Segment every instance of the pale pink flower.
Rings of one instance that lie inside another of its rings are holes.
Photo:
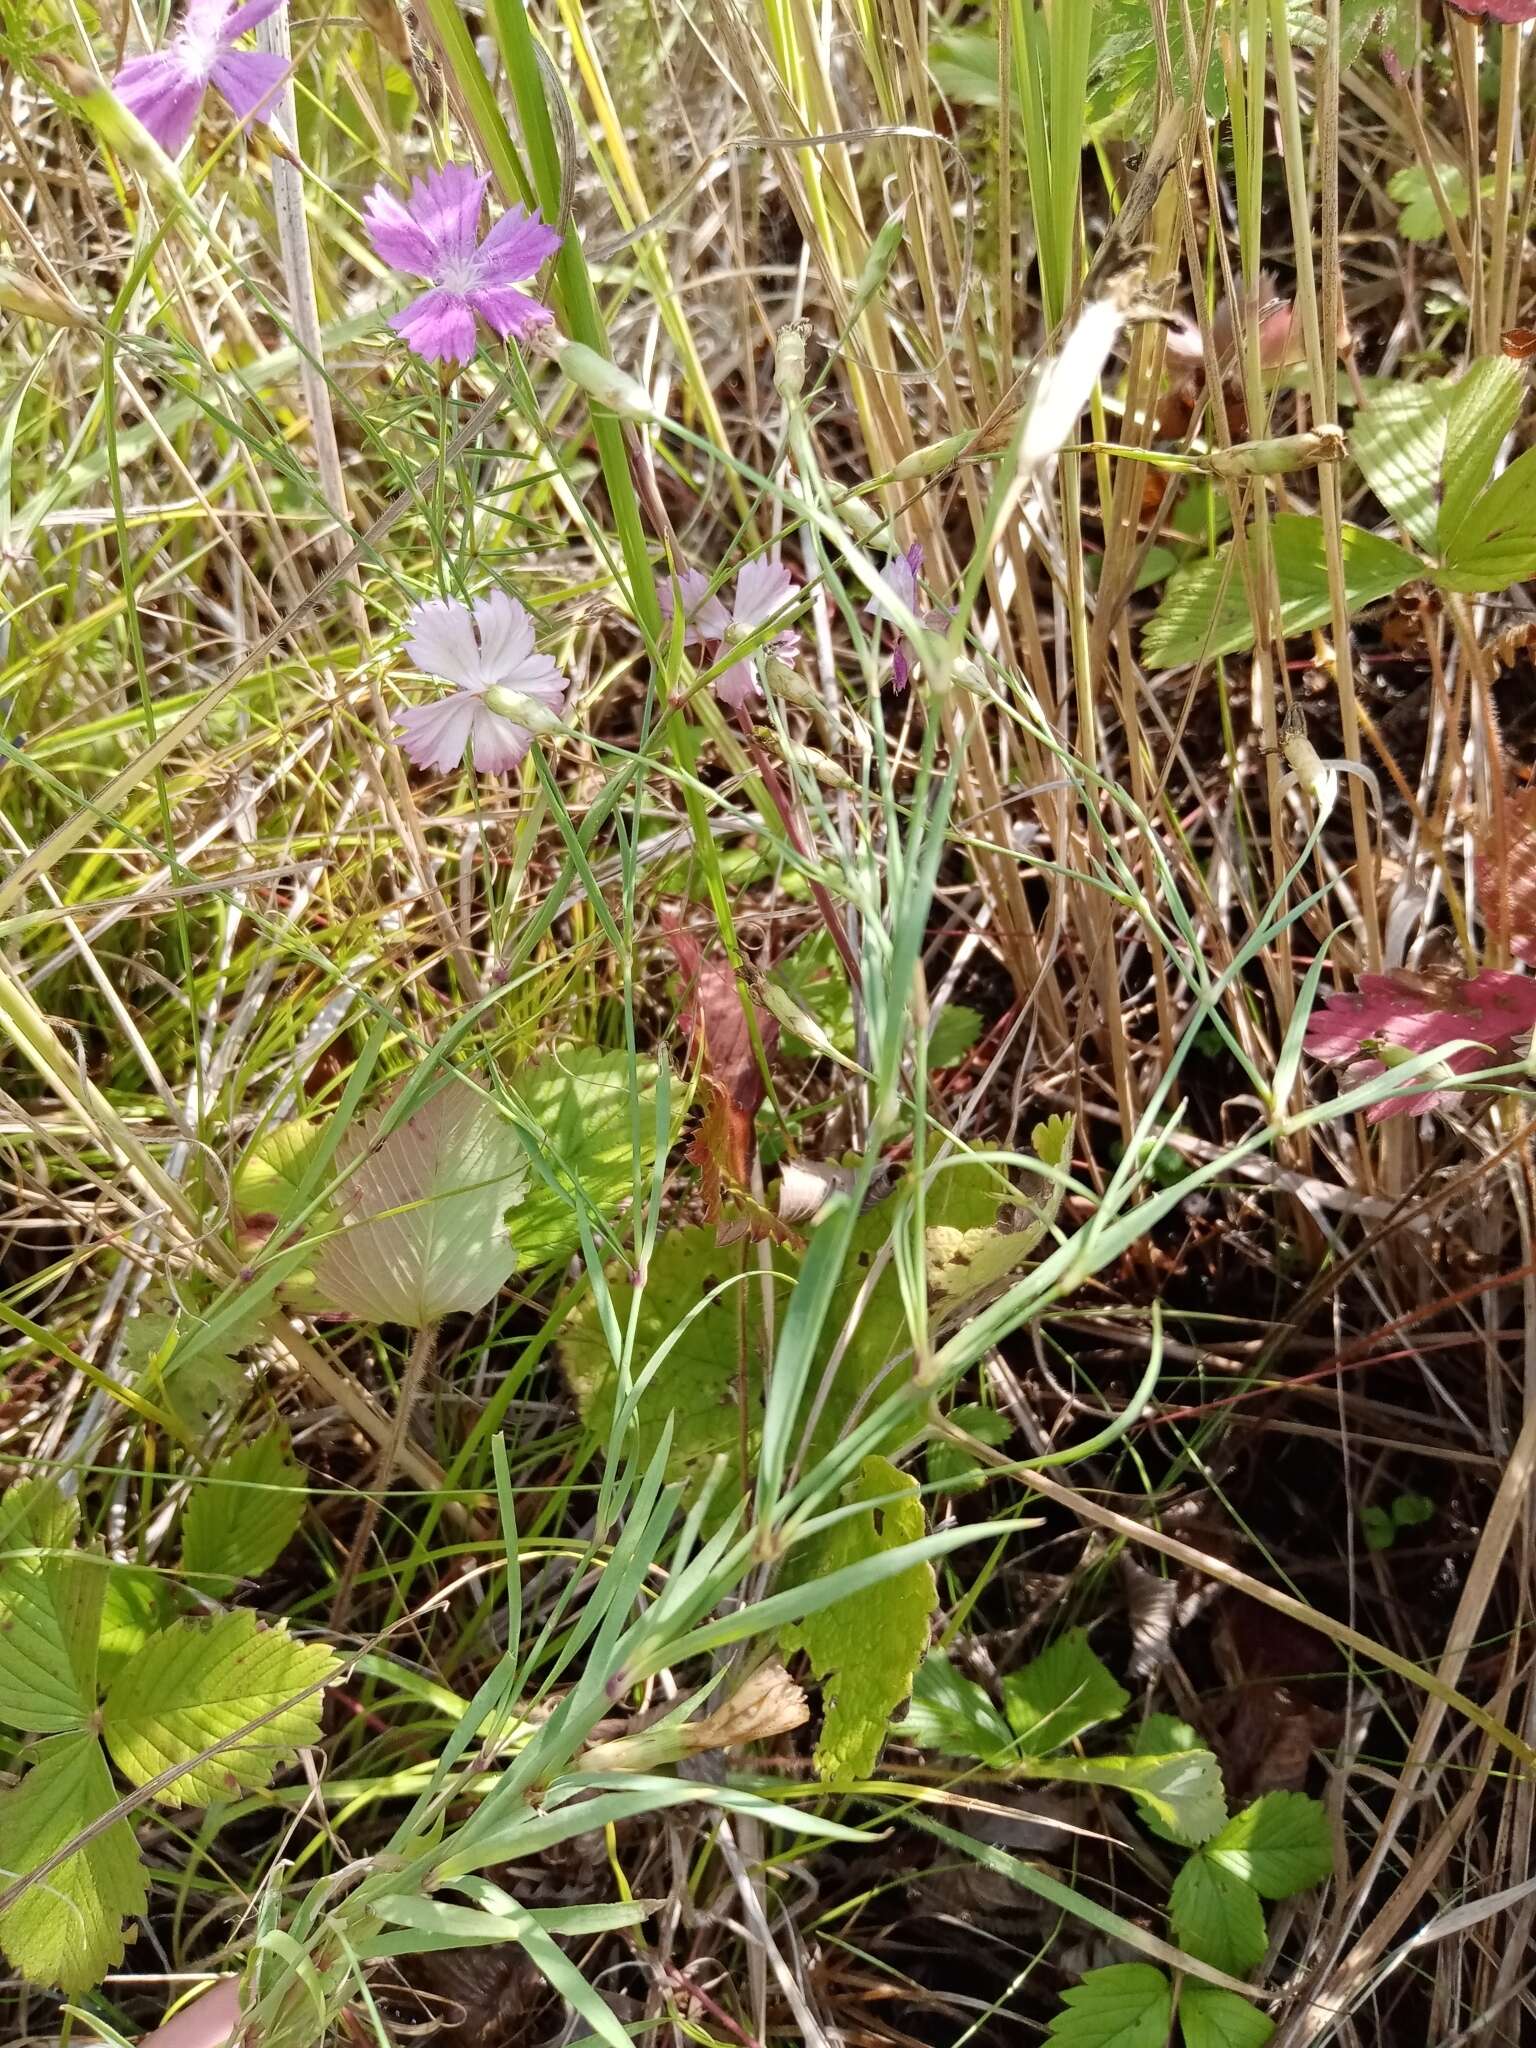
[[[267,112],[290,70],[289,60],[270,53],[234,47],[240,36],[277,12],[285,0],[189,0],[179,29],[162,50],[131,59],[118,71],[113,84],[118,98],[169,156],[177,156],[191,136],[210,84],[218,91],[244,126]]]
[[[501,338],[524,338],[553,318],[545,306],[515,286],[531,277],[560,246],[562,236],[520,205],[511,206],[478,241],[478,228],[490,176],[451,163],[415,182],[403,202],[380,183],[365,202],[364,216],[376,254],[395,268],[426,279],[431,286],[388,322],[424,360],[467,363],[475,356],[477,315]]]
[[[1464,1075],[1515,1062],[1525,1055],[1536,1020],[1536,979],[1507,971],[1485,970],[1470,979],[1448,981],[1400,972],[1361,975],[1357,993],[1330,993],[1308,1021],[1304,1040],[1307,1050],[1319,1059],[1347,1063],[1351,1082],[1365,1081],[1388,1070],[1373,1049],[1383,1045],[1418,1054],[1459,1041],[1474,1041],[1444,1056],[1449,1074]],[[1422,1091],[1379,1102],[1367,1112],[1368,1121],[1378,1122],[1392,1116],[1424,1113],[1455,1099],[1459,1091],[1436,1085],[1433,1075]]]
[[[922,542],[914,542],[905,552],[889,559],[882,572],[883,579],[901,605],[924,625],[934,630],[943,630],[948,624],[950,614],[939,607],[923,609],[919,595],[918,580],[921,573],[924,553]],[[892,686],[899,691],[907,689],[911,671],[911,651],[889,602],[882,593],[871,597],[864,608],[864,615],[892,623]]]
[[[483,772],[505,772],[519,765],[537,730],[559,723],[569,685],[553,660],[535,650],[533,618],[518,601],[497,590],[472,604],[446,600],[429,601],[411,609],[406,650],[412,663],[425,673],[446,678],[457,686],[453,695],[399,713],[402,749],[417,766],[447,773],[462,763],[466,746],[472,746],[473,766]]]
[[[779,562],[758,558],[746,564],[737,576],[733,598],[729,608],[700,570],[680,568],[675,582],[683,603],[683,645],[703,655],[706,666],[717,662],[730,640],[752,638],[782,609],[794,589],[788,570]],[[715,694],[729,707],[741,713],[764,694],[753,655],[738,660],[713,679]],[[785,663],[793,660],[799,649],[799,635],[788,628],[769,639],[764,650]],[[663,576],[657,583],[658,602],[669,624],[674,617],[676,598],[671,578]]]

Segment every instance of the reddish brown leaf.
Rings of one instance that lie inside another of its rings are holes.
[[[1536,966],[1536,791],[1534,787],[1506,797],[1501,808],[1495,809],[1477,838],[1476,879],[1482,915],[1490,935],[1506,942],[1513,957]]]
[[[1504,355],[1518,361],[1526,360],[1536,353],[1536,330],[1518,327],[1505,331],[1501,338],[1501,350]]]
[[[717,1219],[723,1190],[748,1191],[755,1146],[755,1118],[766,1093],[747,1014],[734,972],[726,960],[705,960],[699,943],[689,932],[674,927],[667,932],[685,981],[679,1017],[692,1048],[701,1060],[710,1098],[706,1114],[687,1155],[700,1168],[706,1217]],[[751,1009],[765,1058],[773,1055],[780,1029],[771,1014],[754,1002]]]
[[[1536,20],[1536,0],[1450,0],[1455,9],[1468,18],[1483,19],[1506,26],[1513,26]]]
[[[1304,1043],[1315,1058],[1348,1064],[1351,1080],[1363,1080],[1384,1071],[1376,1052],[1382,1045],[1419,1053],[1461,1041],[1468,1043],[1445,1055],[1444,1065],[1450,1074],[1468,1074],[1513,1061],[1522,1054],[1536,1022],[1536,981],[1519,974],[1489,969],[1467,980],[1399,971],[1361,975],[1357,993],[1330,992],[1307,1022]],[[1421,1076],[1421,1091],[1378,1102],[1368,1113],[1368,1121],[1427,1112],[1455,1097],[1457,1091],[1437,1085],[1434,1075]]]

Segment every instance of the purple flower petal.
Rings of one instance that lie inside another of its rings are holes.
[[[479,677],[482,685],[497,683],[510,688],[521,688],[516,676],[522,664],[534,653],[534,623],[524,606],[504,592],[497,590],[489,593],[469,608],[479,645]]]
[[[380,182],[364,203],[363,216],[375,251],[381,259],[394,267],[428,279],[433,275],[436,263],[436,252],[430,239],[411,217],[401,200]]]
[[[268,118],[291,68],[288,59],[265,52],[236,50],[223,52],[215,61],[212,72],[213,84],[230,106],[243,126],[259,117]]]
[[[435,287],[412,301],[399,313],[391,317],[388,324],[426,361],[471,362],[477,349],[474,313],[464,297],[450,290]]]
[[[481,646],[475,634],[473,614],[468,606],[444,600],[434,600],[415,605],[408,616],[409,635],[404,648],[412,664],[422,672],[447,678],[467,690],[478,691],[484,687],[481,660]]]
[[[906,691],[910,677],[910,662],[905,642],[899,638],[895,642],[892,653],[892,687],[899,692]]]
[[[447,773],[460,764],[476,721],[477,697],[461,691],[432,703],[407,709],[398,714],[402,750],[415,765]]]
[[[468,273],[475,250],[475,238],[484,197],[490,181],[489,173],[477,174],[464,165],[448,164],[413,183],[405,205],[409,215],[428,238],[434,251],[434,268],[425,274],[444,282],[449,268],[464,268],[466,275],[454,280],[457,290],[467,290],[472,280]]]
[[[914,543],[909,550],[890,559],[884,566],[882,575],[892,594],[909,612],[917,613],[917,577],[921,569],[923,551],[921,543]],[[877,593],[870,598],[863,609],[865,616],[888,618],[893,616],[891,606],[883,594]]]
[[[789,573],[782,563],[759,558],[744,565],[737,578],[730,619],[739,629],[750,632],[764,624],[784,605],[793,588]]]
[[[533,735],[528,729],[476,702],[474,731],[473,762],[478,772],[508,772],[518,765],[529,750]]]
[[[246,0],[246,4],[236,7],[224,26],[222,39],[226,42],[253,28],[276,13],[283,4],[285,0]],[[192,12],[189,7],[189,21]],[[225,0],[220,0],[220,4],[225,4]]]
[[[513,204],[490,229],[479,248],[478,261],[481,276],[487,285],[504,285],[530,278],[561,245],[562,236],[519,204]]]
[[[744,711],[764,695],[752,659],[744,659],[735,663],[714,680],[713,686],[716,697],[733,710]]]
[[[178,156],[194,130],[206,88],[206,79],[189,72],[180,57],[167,50],[131,59],[118,73],[113,84],[117,97],[168,155]]]
[[[684,647],[696,647],[721,642],[730,623],[730,615],[718,594],[711,592],[709,580],[702,572],[691,567],[683,567],[678,571],[676,581],[683,605],[685,629],[683,639]],[[671,577],[659,577],[657,581],[657,598],[664,617],[670,625],[674,615],[676,598]]]
[[[509,285],[476,286],[467,293],[467,302],[503,340],[512,337],[521,339],[552,320],[552,315],[539,301]]]

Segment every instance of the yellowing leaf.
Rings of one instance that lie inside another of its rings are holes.
[[[233,1206],[242,1216],[269,1215],[284,1220],[300,1209],[305,1180],[327,1137],[325,1123],[304,1117],[277,1126],[260,1135],[235,1170],[232,1181]]]
[[[30,1732],[51,1733],[82,1728],[95,1710],[97,1633],[106,1575],[104,1560],[65,1549],[78,1512],[44,1489],[29,1485],[11,1490],[0,1510],[0,1549],[12,1552],[0,1568],[0,1722]]]
[[[937,1589],[931,1565],[921,1561],[812,1614],[782,1633],[783,1650],[803,1649],[823,1690],[824,1720],[814,1759],[822,1779],[862,1778],[875,1769],[893,1711],[907,1696],[926,1647]],[[850,1499],[885,1503],[836,1524],[815,1542],[798,1575],[801,1580],[820,1578],[923,1537],[927,1525],[915,1483],[882,1456],[864,1459],[849,1493]]]
[[[314,1688],[334,1675],[337,1663],[322,1646],[293,1641],[281,1625],[264,1629],[250,1610],[234,1610],[206,1623],[177,1622],[158,1634],[117,1672],[103,1707],[103,1734],[115,1764],[134,1783],[142,1786],[174,1764],[191,1766],[159,1795],[169,1804],[204,1804],[263,1787],[294,1750],[315,1741],[319,1731],[321,1696]],[[205,1761],[195,1762],[213,1744],[249,1726],[249,1737]]]
[[[145,1881],[131,1827],[119,1818],[38,1882],[0,1917],[0,1944],[14,1968],[28,1979],[76,1995],[91,1989],[124,1956],[123,1919],[143,1912],[148,1902]],[[98,1741],[87,1733],[55,1736],[35,1749],[36,1761],[17,1786],[0,1794],[0,1856],[7,1880],[36,1869],[114,1806],[116,1794]]]
[[[285,1434],[271,1430],[217,1460],[192,1493],[182,1524],[182,1566],[187,1575],[215,1593],[226,1592],[238,1579],[258,1576],[277,1559],[301,1521],[305,1503],[303,1471],[290,1454]]]
[[[453,1312],[472,1312],[486,1306],[518,1263],[504,1221],[506,1211],[522,1199],[529,1178],[526,1159],[511,1124],[466,1083],[455,1079],[392,1129],[387,1107],[347,1133],[337,1147],[337,1165],[351,1170],[334,1195],[339,1231],[327,1241],[315,1264],[315,1287],[333,1310],[364,1321],[421,1327]]]

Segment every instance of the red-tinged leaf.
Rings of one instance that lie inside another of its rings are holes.
[[[1536,0],[1450,0],[1457,11],[1470,19],[1484,19],[1504,26],[1514,26],[1536,20]]]
[[[1358,993],[1330,993],[1308,1022],[1304,1044],[1316,1058],[1348,1064],[1351,1081],[1363,1081],[1386,1070],[1372,1049],[1383,1044],[1420,1053],[1461,1040],[1475,1041],[1445,1056],[1445,1067],[1455,1075],[1469,1074],[1521,1058],[1536,1023],[1536,980],[1516,973],[1487,970],[1467,980],[1403,972],[1361,976]],[[1432,1083],[1421,1092],[1383,1101],[1368,1111],[1368,1121],[1430,1111],[1458,1092]]]
[[[1477,838],[1476,879],[1481,912],[1490,935],[1505,942],[1515,958],[1536,966],[1536,787],[1506,797],[1501,809],[1495,811]]]

